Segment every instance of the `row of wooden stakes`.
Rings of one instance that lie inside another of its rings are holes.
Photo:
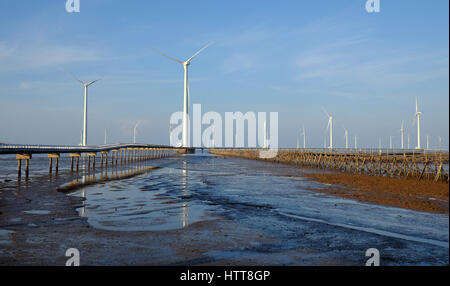
[[[101,166],[108,166],[110,156],[110,163],[112,166],[120,164],[125,164],[133,162],[149,160],[163,158],[177,154],[177,151],[173,149],[157,148],[122,148],[98,152],[100,155],[100,162]],[[25,176],[29,178],[30,162],[32,158],[32,154],[17,154],[16,158],[18,161],[18,177],[21,178],[22,172],[22,160],[25,160]],[[53,162],[55,159],[55,172],[58,173],[59,167],[59,161],[61,154],[57,153],[48,154],[49,162],[49,173],[52,174],[53,166]],[[69,153],[71,160],[71,171],[79,171],[79,161],[82,153]],[[92,168],[95,168],[97,152],[87,152],[83,154],[87,157],[87,169],[91,169],[91,160],[92,162]]]

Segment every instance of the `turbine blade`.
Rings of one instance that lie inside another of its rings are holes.
[[[85,83],[79,79],[71,73],[61,68],[58,68],[61,70],[66,73],[70,76],[75,80],[82,84],[83,86]]]
[[[323,111],[326,115],[326,116],[330,118],[331,117],[325,109],[325,108],[322,107]]]
[[[160,51],[151,47],[148,48],[155,52],[169,59],[179,63],[182,64],[183,64],[183,62],[167,55]]]
[[[185,62],[189,62],[195,57],[199,54],[205,49],[214,43],[212,42],[209,43],[205,46],[199,50],[192,56]]]
[[[89,86],[98,81],[102,79],[98,79],[96,80],[95,80],[86,84],[86,86]]]

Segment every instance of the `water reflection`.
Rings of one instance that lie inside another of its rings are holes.
[[[75,180],[59,187],[58,191],[67,192],[74,196],[78,196],[84,199],[82,206],[78,210],[80,216],[87,218],[90,225],[97,228],[112,230],[166,230],[184,228],[197,221],[216,218],[207,213],[211,206],[206,206],[192,199],[191,183],[198,185],[198,181],[188,178],[189,174],[188,169],[188,158],[180,158],[176,159],[168,159],[159,166],[143,166],[138,164],[124,169],[110,168],[102,168],[100,172],[92,174],[86,174]]]
[[[187,182],[188,178],[187,177],[188,173],[187,166],[187,161],[185,160],[183,161],[182,172],[182,177],[181,175],[182,183],[182,193],[184,198],[186,198],[188,195],[188,191]],[[188,204],[185,200],[183,203],[182,214],[183,227],[186,227],[188,224]]]

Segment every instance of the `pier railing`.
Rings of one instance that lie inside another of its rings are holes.
[[[100,153],[100,164],[107,166],[109,161],[108,158],[110,154],[110,163],[112,166],[120,164],[125,164],[131,162],[148,160],[162,158],[185,152],[185,148],[179,148],[171,146],[142,144],[112,144],[93,146],[74,146],[52,145],[30,145],[8,144],[0,144],[0,155],[11,154],[15,154],[18,162],[18,177],[21,178],[22,170],[22,160],[25,160],[25,176],[29,177],[29,162],[32,158],[32,154],[47,154],[49,159],[49,173],[52,174],[53,164],[53,160],[55,160],[55,172],[58,173],[60,154],[69,154],[71,161],[71,171],[79,171],[79,160],[82,154],[87,157],[87,168],[90,169],[92,164],[92,168],[95,168],[97,153]]]

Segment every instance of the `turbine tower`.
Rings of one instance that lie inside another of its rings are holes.
[[[140,122],[137,122],[135,126],[134,127],[134,145],[136,142],[136,136],[137,128]]]
[[[182,65],[183,65],[184,69],[184,97],[183,120],[183,147],[189,147],[188,136],[188,98],[189,94],[188,73],[188,66],[189,66],[192,59],[205,49],[213,43],[211,42],[199,50],[192,56],[187,60],[185,61],[184,62],[169,56],[165,54],[160,51],[150,47],[150,49],[159,54],[165,57]]]
[[[418,130],[417,141],[417,149],[421,149],[420,131],[420,118],[421,112],[418,111],[418,101],[416,96],[416,106],[415,119],[417,119],[417,126]]]
[[[354,138],[355,140],[354,144],[355,142],[355,149],[357,149],[357,137],[356,134]]]
[[[69,73],[67,73],[71,76],[77,81],[84,86],[84,107],[83,126],[83,135],[82,146],[87,146],[87,101],[88,87],[96,82],[100,80],[100,79],[95,80],[88,83],[86,83],[80,80],[73,75]]]
[[[303,133],[302,132],[303,138],[303,147],[305,150],[306,146],[306,132],[304,126],[305,125],[302,125]]]
[[[330,134],[330,144],[329,148],[332,149],[333,147],[332,129],[333,127],[333,117],[329,115],[325,109],[323,107],[323,110],[327,117],[329,118],[326,130],[328,130],[329,128]]]
[[[404,121],[402,121],[401,126],[400,133],[401,131],[401,149],[404,149]]]
[[[348,130],[344,127],[343,127],[345,131],[344,133],[345,141],[346,149],[348,149]]]

